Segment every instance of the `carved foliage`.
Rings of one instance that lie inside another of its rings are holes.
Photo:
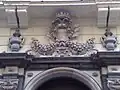
[[[70,15],[71,14],[65,11],[59,11],[56,15],[55,19],[52,23],[52,27],[49,34],[50,35],[50,39],[51,39],[55,42],[45,45],[40,44],[40,43],[37,39],[33,39],[32,42],[31,47],[33,52],[34,52],[40,55],[44,55],[61,56],[65,56],[78,55],[82,55],[87,53],[87,51],[89,51],[93,49],[94,47],[94,40],[93,38],[88,40],[86,43],[79,43],[75,42],[77,43],[72,42],[72,39],[76,37],[78,35],[74,35],[79,31],[79,26],[77,26],[73,28],[72,25],[72,21]]]
[[[40,54],[41,55],[46,55],[61,56],[65,56],[78,55],[82,55],[86,53],[88,51],[94,48],[94,38],[91,38],[93,39],[89,39],[86,43],[81,44],[83,43],[76,43],[69,41],[64,41],[58,40],[54,43],[46,45],[44,45],[40,44],[38,40],[35,39],[33,40],[31,45],[33,46],[31,47],[33,51],[34,51]]]

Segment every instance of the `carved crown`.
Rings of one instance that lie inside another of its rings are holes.
[[[57,17],[60,18],[64,18],[65,17],[70,18],[70,13],[68,11],[62,10],[60,12],[59,10],[56,14],[56,19]]]

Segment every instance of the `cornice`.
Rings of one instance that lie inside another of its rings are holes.
[[[27,69],[44,69],[51,68],[59,66],[65,66],[79,68],[80,70],[80,68],[84,69],[88,68],[86,69],[100,69],[102,67],[107,67],[109,65],[119,65],[120,63],[120,52],[99,52],[96,54],[94,54],[88,57],[37,57],[30,55],[29,55],[25,53],[1,53],[0,56],[0,64],[1,68],[5,67],[6,66],[16,66]]]
[[[30,7],[39,6],[53,6],[68,5],[95,5],[101,7],[107,7],[108,5],[112,7],[119,7],[120,3],[120,1],[115,0],[113,1],[109,0],[111,1],[107,1],[101,0],[103,1],[97,0],[92,0],[88,1],[90,0],[86,1],[72,0],[63,0],[65,1],[60,0],[56,1],[52,0],[22,0],[24,1],[18,0],[11,0],[13,1],[9,0],[3,0],[1,1],[0,2],[0,6],[1,8],[4,7],[14,8],[15,5],[19,6],[19,8],[25,7],[26,6]]]

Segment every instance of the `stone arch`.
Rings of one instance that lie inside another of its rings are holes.
[[[75,79],[83,83],[87,86],[92,90],[102,90],[100,86],[98,85],[94,79],[85,73],[84,72],[80,72],[79,70],[73,68],[63,67],[59,67],[55,68],[49,69],[41,73],[40,73],[31,80],[24,88],[24,90],[36,90],[37,86],[38,87],[49,80],[53,78],[59,77],[57,78],[62,77],[67,77]]]

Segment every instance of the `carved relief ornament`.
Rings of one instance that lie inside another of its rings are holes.
[[[17,90],[18,86],[18,81],[20,80],[16,79],[0,79],[0,90]]]
[[[108,78],[108,80],[107,85],[110,90],[120,90],[120,78]]]
[[[50,28],[49,37],[52,41],[53,39],[53,43],[52,43],[45,45],[41,44],[37,39],[32,39],[31,49],[35,54],[36,56],[36,54],[42,56],[68,56],[79,55],[83,55],[90,51],[92,51],[94,47],[94,38],[89,39],[89,40],[85,42],[87,43],[79,43],[71,41],[77,37],[77,34],[75,34],[79,31],[79,27],[78,26],[74,27],[72,25],[72,20],[69,12],[67,12],[63,10],[56,13],[56,15],[55,20],[53,20],[51,30]]]

